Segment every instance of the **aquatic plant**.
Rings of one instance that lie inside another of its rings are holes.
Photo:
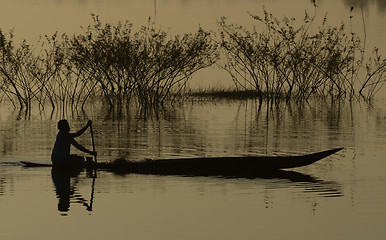
[[[42,37],[32,44],[25,40],[16,46],[13,37],[13,33],[6,34],[0,31],[0,100],[9,99],[15,107],[30,109],[35,101],[42,110],[48,105],[53,109],[83,108],[90,99],[102,99],[112,108],[129,107],[132,103],[145,108],[157,108],[164,105],[167,101],[174,101],[194,73],[216,63],[231,75],[236,90],[246,90],[245,95],[233,90],[224,94],[215,91],[216,96],[257,96],[261,98],[295,98],[299,100],[307,100],[313,96],[330,96],[334,98],[355,97],[373,98],[386,81],[386,59],[380,55],[376,47],[371,56],[365,54],[365,42],[343,24],[334,27],[327,24],[327,17],[315,28],[316,9],[313,15],[306,13],[300,24],[294,20],[286,17],[280,20],[264,9],[263,16],[249,14],[253,19],[264,27],[262,31],[256,26],[252,29],[228,22],[225,17],[218,22],[219,32],[217,36],[200,28],[195,32],[174,36],[159,28],[150,18],[147,24],[136,30],[129,21],[115,23],[103,23],[98,16],[92,15],[93,23],[84,28],[82,33],[72,36],[54,34]]]
[[[65,34],[60,37],[56,34],[39,39],[33,46],[24,41],[19,46],[15,47],[11,33],[8,37],[0,31],[0,68],[1,90],[6,97],[13,102],[15,106],[30,108],[33,101],[37,102],[42,109],[49,102],[53,109],[57,107],[64,108],[74,108],[83,107],[89,98],[103,96],[111,107],[136,102],[142,107],[157,107],[163,105],[167,99],[173,98],[185,85],[187,80],[197,71],[213,64],[217,58],[216,50],[217,46],[213,43],[209,33],[200,28],[194,33],[188,33],[181,36],[170,36],[167,32],[156,28],[156,24],[149,20],[147,25],[134,32],[132,28],[132,24],[127,21],[113,25],[109,23],[102,23],[98,16],[93,15],[93,24],[85,28],[84,33],[69,37]]]
[[[7,40],[7,36],[0,30],[0,67],[1,81],[2,79],[1,86],[1,90],[10,101],[15,105],[14,99],[18,102],[22,108],[26,103],[26,101],[19,90],[18,85],[13,75],[14,69],[13,64],[15,59],[13,42],[12,41],[13,35],[11,31],[8,38],[11,40]]]
[[[172,92],[177,92],[182,88],[193,73],[214,63],[217,57],[216,52],[216,45],[212,43],[209,33],[200,28],[197,32],[171,37],[165,31],[156,28],[155,24],[149,20],[148,25],[143,27],[137,32],[133,32],[132,24],[128,22],[120,22],[114,26],[109,23],[103,24],[97,16],[93,16],[94,23],[86,29],[85,33],[72,38],[69,45],[71,62],[78,68],[82,70],[98,82],[98,86],[104,96],[112,106],[115,101],[130,100],[134,98],[143,107],[162,105]]]
[[[1,92],[11,101],[15,107],[30,109],[34,101],[37,102],[40,108],[43,110],[48,102],[53,109],[57,107],[77,107],[79,103],[85,101],[87,95],[92,89],[79,80],[79,75],[70,63],[65,51],[66,47],[66,41],[60,41],[56,33],[49,37],[39,38],[34,44],[30,44],[24,39],[19,46],[14,46],[13,35],[9,34],[8,41],[4,34],[0,31],[0,44],[1,56],[0,77],[2,81]]]
[[[250,13],[252,18],[265,26],[265,31],[258,31],[256,25],[251,31],[236,24],[228,24],[225,17],[219,22],[220,36],[219,42],[223,60],[218,64],[230,74],[237,89],[254,89],[263,96],[263,93],[271,97],[279,96],[293,97],[306,100],[313,96],[355,97],[364,95],[368,100],[373,97],[385,81],[385,58],[381,58],[376,50],[374,57],[364,62],[365,48],[357,34],[347,31],[345,24],[335,27],[328,25],[326,15],[316,32],[312,32],[310,27],[314,24],[316,13],[311,16],[307,12],[300,26],[296,26],[296,20],[285,17],[280,20],[264,9],[262,17]],[[363,78],[363,65],[365,65],[366,75],[364,82],[359,80]]]

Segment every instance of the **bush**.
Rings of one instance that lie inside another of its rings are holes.
[[[364,95],[364,90],[367,90],[365,98],[371,99],[385,80],[384,76],[386,60],[381,58],[375,50],[375,57],[368,60],[365,64],[367,72],[364,82],[359,80],[364,75],[359,71],[363,70],[364,48],[359,37],[352,32],[348,33],[344,23],[338,27],[332,27],[327,24],[327,18],[325,17],[315,33],[311,32],[311,27],[314,22],[316,14],[312,16],[306,13],[302,23],[299,27],[295,27],[295,19],[284,18],[279,20],[265,10],[262,17],[250,14],[252,18],[265,26],[265,31],[260,33],[256,29],[248,30],[236,24],[228,24],[223,17],[219,23],[220,33],[219,41],[224,59],[220,66],[229,73],[238,89],[253,89],[260,93],[272,97],[280,95],[306,100],[315,95],[319,96],[350,97]]]
[[[50,37],[41,38],[33,47],[24,40],[19,47],[14,47],[12,34],[8,37],[0,31],[0,67],[1,91],[17,106],[31,108],[31,102],[36,100],[43,109],[47,101],[54,107],[66,107],[77,108],[84,105],[91,96],[103,96],[109,103],[111,107],[116,105],[121,106],[123,102],[128,103],[133,100],[143,107],[157,107],[162,105],[185,86],[186,82],[196,71],[214,64],[218,56],[216,51],[218,47],[213,43],[209,33],[200,28],[194,33],[189,33],[182,36],[170,36],[166,32],[156,28],[155,24],[150,21],[137,32],[133,32],[130,22],[119,22],[116,26],[109,23],[103,24],[97,16],[93,15],[93,25],[88,26],[84,33],[70,37],[63,35],[60,40],[56,33]]]
[[[94,25],[88,27],[85,33],[74,37],[69,43],[71,60],[77,68],[84,70],[90,78],[96,80],[99,88],[112,106],[115,99],[119,101],[124,99],[129,100],[133,97],[144,107],[162,105],[172,92],[178,92],[185,84],[188,79],[197,71],[213,64],[217,58],[216,47],[211,41],[210,34],[200,28],[196,33],[182,36],[169,37],[166,32],[155,28],[155,24],[149,21],[148,25],[133,33],[132,26],[129,22],[119,23],[115,26],[108,24],[102,24],[98,17],[94,16]]]

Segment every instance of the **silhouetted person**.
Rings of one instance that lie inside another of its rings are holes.
[[[70,154],[70,146],[72,145],[81,151],[88,153],[94,156],[98,155],[96,152],[88,150],[77,142],[75,138],[83,134],[92,123],[90,120],[87,122],[86,126],[82,128],[82,129],[75,133],[70,133],[70,128],[69,124],[67,120],[60,120],[58,123],[58,127],[59,131],[57,135],[54,147],[51,156],[51,160],[54,166],[63,165],[80,165],[84,163],[84,157],[74,154]]]

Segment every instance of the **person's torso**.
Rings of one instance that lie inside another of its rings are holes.
[[[60,131],[59,132],[57,135],[53,150],[52,152],[51,159],[65,158],[69,156],[70,155],[71,137],[67,134]]]

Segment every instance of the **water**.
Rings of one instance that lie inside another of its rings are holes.
[[[376,100],[373,104],[321,101],[300,104],[293,102],[289,104],[269,105],[252,100],[242,101],[194,101],[168,109],[156,116],[146,117],[135,109],[129,114],[110,113],[100,106],[89,106],[85,112],[68,112],[64,114],[74,130],[81,128],[88,119],[93,119],[98,160],[102,161],[125,157],[132,160],[202,156],[279,155],[291,155],[307,153],[342,146],[344,150],[319,162],[271,179],[260,178],[250,179],[237,178],[140,175],[121,175],[100,171],[95,179],[86,171],[70,178],[62,178],[47,168],[27,169],[18,164],[22,160],[48,162],[56,131],[56,123],[63,113],[46,111],[38,112],[36,107],[30,117],[2,102],[0,108],[0,239],[111,239],[201,239],[383,239],[386,234],[386,176],[385,171],[386,109],[384,100]],[[230,21],[249,26],[253,23],[246,11],[260,13],[264,6],[278,16],[294,16],[301,19],[305,9],[312,10],[308,0],[272,1],[258,0],[218,1],[128,1],[118,0],[104,1],[0,0],[0,29],[7,31],[13,27],[17,39],[26,38],[34,42],[38,36],[58,31],[70,34],[82,31],[79,27],[91,23],[90,13],[99,14],[102,19],[113,21],[128,19],[137,25],[146,24],[149,15],[172,33],[183,33],[197,29],[198,24],[209,29],[216,29],[216,21],[222,16],[227,16]],[[338,24],[349,19],[349,7],[354,6],[353,29],[359,33],[363,30],[361,11],[362,6],[366,24],[368,46],[378,46],[384,54],[386,4],[382,0],[345,1],[317,0],[319,17],[327,11],[330,24]],[[192,85],[203,86],[220,84],[224,86],[231,83],[225,74],[205,70],[195,75]],[[59,212],[59,195],[58,180],[70,181],[70,188],[67,193],[70,201],[69,210]],[[86,132],[78,141],[91,149],[90,134]]]
[[[147,118],[135,111],[120,118],[115,114],[109,114],[100,106],[89,107],[86,112],[67,116],[73,129],[79,129],[86,121],[86,115],[94,120],[95,138],[99,161],[109,160],[124,156],[131,160],[200,156],[231,156],[263,154],[274,155],[294,155],[343,146],[345,150],[316,163],[273,178],[256,178],[252,179],[236,178],[141,175],[132,174],[121,175],[100,171],[95,179],[88,173],[82,172],[71,178],[62,178],[47,168],[26,169],[18,164],[20,160],[49,162],[49,154],[56,134],[55,125],[61,114],[32,115],[30,120],[25,120],[16,112],[2,111],[0,123],[1,138],[0,173],[0,213],[1,239],[107,239],[113,234],[115,239],[236,239],[281,239],[289,237],[295,239],[384,239],[386,218],[386,180],[385,169],[386,111],[384,101],[375,102],[372,106],[362,102],[352,104],[345,102],[313,101],[302,106],[294,102],[270,105],[253,100],[224,101],[193,101]],[[59,201],[60,193],[67,190],[57,186],[58,181],[70,181],[67,197],[71,203],[63,211],[63,199]],[[90,136],[88,131],[78,141],[87,147],[91,147]]]

